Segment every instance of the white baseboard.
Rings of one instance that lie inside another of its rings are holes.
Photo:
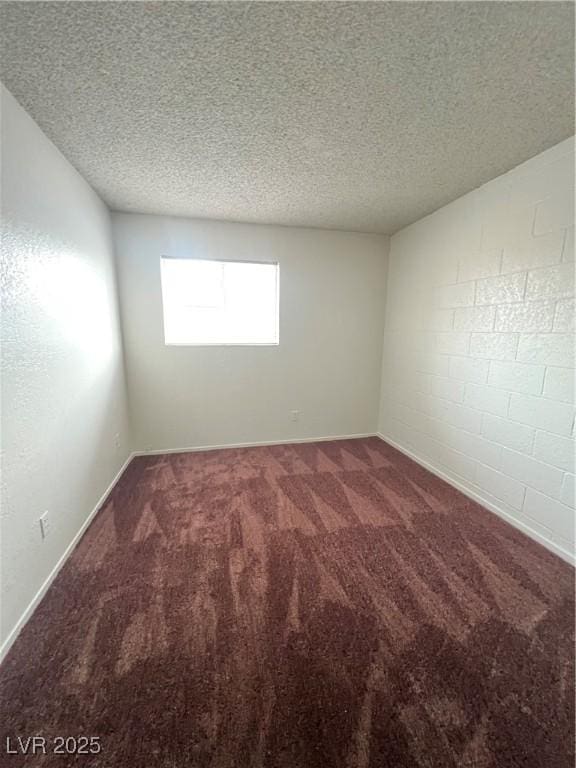
[[[124,463],[108,486],[75,535],[60,558],[7,637],[0,648],[0,663],[4,659],[20,632],[31,616],[86,530],[127,467],[135,456],[150,455],[160,455],[170,453],[195,452],[245,447],[270,446],[274,445],[306,443],[325,441],[351,439],[376,436],[374,432],[368,433],[270,441],[240,443],[206,446],[202,446],[131,452]]]
[[[131,452],[121,467],[85,520],[48,576],[7,637],[0,648],[0,663],[4,659],[20,632],[31,616],[86,530],[127,467],[135,454]]]
[[[220,450],[251,447],[260,447],[290,444],[296,444],[356,439],[377,436],[375,432],[363,433],[344,435],[338,435],[302,438],[281,439],[266,441],[234,443],[188,447],[173,448],[167,449],[156,449],[135,451],[132,455],[139,456],[169,454]]]
[[[419,456],[381,433],[376,434],[383,441],[396,449],[476,502],[485,508],[494,513],[558,556],[572,565],[575,565],[575,557],[572,553],[534,529],[527,523],[515,517],[461,481],[454,478]]]
[[[52,570],[0,648],[0,663],[4,658],[20,632],[33,613],[57,575],[97,513],[131,461],[135,456],[158,455],[173,453],[182,453],[251,447],[322,442],[363,438],[376,436],[413,460],[467,496],[520,530],[569,563],[574,564],[574,555],[556,543],[548,539],[525,523],[519,520],[473,490],[399,444],[380,433],[371,433],[338,435],[304,438],[189,447],[142,451],[132,451],[81,526]]]

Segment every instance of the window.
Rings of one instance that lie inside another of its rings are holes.
[[[237,261],[224,261],[161,257],[161,268],[165,344],[202,345],[273,345],[279,343],[278,324],[279,304],[278,297],[279,268],[277,263]]]

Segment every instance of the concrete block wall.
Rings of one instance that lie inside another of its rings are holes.
[[[574,139],[569,139],[391,237],[379,431],[382,436],[436,471],[567,559],[574,549]]]

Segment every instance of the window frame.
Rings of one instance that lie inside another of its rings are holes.
[[[163,342],[166,347],[270,347],[278,347],[280,343],[280,264],[277,260],[221,258],[214,258],[203,256],[181,256],[162,254],[160,258],[160,289],[162,309],[162,320]],[[276,267],[275,273],[276,277],[275,341],[259,342],[170,342],[166,340],[166,325],[164,293],[164,285],[162,279],[162,260],[187,261],[196,261],[241,264],[256,264]]]

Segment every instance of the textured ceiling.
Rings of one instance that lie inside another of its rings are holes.
[[[0,4],[1,79],[112,209],[391,233],[563,139],[573,134],[573,4],[550,2],[361,2],[357,3],[287,2],[180,3],[176,2],[4,2]]]

